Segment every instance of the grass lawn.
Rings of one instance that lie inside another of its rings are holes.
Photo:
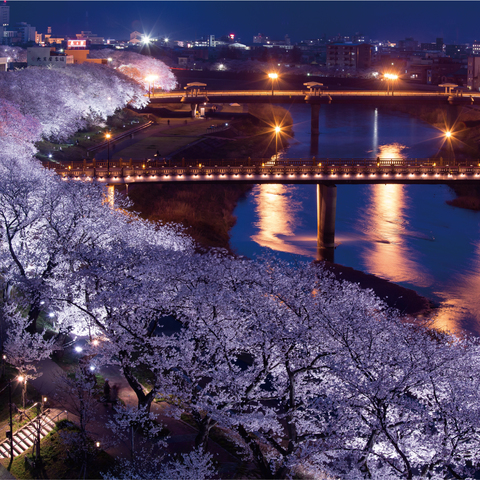
[[[120,158],[125,159],[134,158],[152,158],[158,149],[162,157],[167,155],[191,143],[196,140],[196,138],[188,137],[149,137],[115,153],[114,158],[116,159]]]
[[[168,132],[169,135],[175,136],[180,135],[195,136],[199,136],[208,133],[207,128],[213,125],[222,125],[227,122],[225,120],[215,119],[204,119],[206,120],[198,121],[195,123],[191,123],[191,119],[187,125],[184,124]]]
[[[120,158],[124,159],[135,158],[152,158],[158,149],[162,157],[167,155],[194,142],[209,131],[206,129],[212,125],[222,125],[226,122],[216,119],[193,123],[184,124],[184,120],[172,119],[169,129],[164,130],[161,135],[153,136],[140,140],[133,145],[115,152],[114,158]]]

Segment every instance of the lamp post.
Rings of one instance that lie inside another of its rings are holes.
[[[268,76],[271,79],[272,83],[272,97],[274,94],[274,81],[279,78],[277,73],[269,73]]]
[[[397,79],[398,81],[398,75],[394,74],[387,73],[383,75],[385,76],[384,77],[387,81],[387,93],[388,95],[391,87],[392,97],[394,94],[394,83]]]
[[[106,133],[107,145],[107,171],[109,174],[109,169],[110,151],[110,141],[111,135],[110,133]]]
[[[10,465],[13,461],[14,455],[13,434],[13,429],[12,408],[12,400],[11,383],[11,379],[9,379],[8,388],[9,386],[9,414],[10,436],[10,456],[11,454]]]
[[[20,375],[18,378],[18,380],[21,384],[22,382],[22,400],[23,412],[25,412],[26,408],[26,393],[27,379],[25,375],[25,377]]]
[[[453,145],[452,141],[454,137],[453,136],[451,130],[447,130],[446,132],[445,130],[445,137],[447,144],[447,150],[446,148],[447,156],[447,160],[449,164],[450,162],[451,161],[455,162],[455,158],[453,149]]]
[[[278,136],[281,131],[281,127],[277,125],[274,130],[275,130],[275,147],[276,145],[275,154],[275,162],[277,162],[278,156]]]
[[[154,82],[157,78],[158,80],[158,75],[152,75],[149,75],[145,78],[149,85],[149,98],[151,98],[151,94],[155,95],[154,94]]]

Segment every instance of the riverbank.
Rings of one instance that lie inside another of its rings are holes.
[[[372,289],[378,297],[382,299],[389,307],[397,309],[403,315],[415,316],[417,318],[428,318],[432,314],[435,307],[434,303],[428,299],[420,295],[415,291],[401,286],[373,275],[362,272],[349,267],[325,261],[324,264],[327,270],[333,273],[336,279],[359,284],[362,289]]]

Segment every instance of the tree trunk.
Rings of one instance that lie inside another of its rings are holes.
[[[246,443],[250,449],[253,455],[256,464],[260,471],[261,477],[267,479],[272,479],[276,478],[273,474],[269,466],[268,462],[265,458],[258,444],[257,443],[244,428],[242,424],[237,427],[238,432],[242,438]]]
[[[39,306],[36,301],[30,308],[28,316],[29,322],[30,322],[26,330],[27,330],[28,333],[33,334],[37,333],[37,320],[39,316],[40,312],[40,310]]]
[[[150,413],[151,404],[154,398],[155,390],[150,391],[148,394],[145,394],[143,387],[140,383],[135,377],[128,366],[123,366],[123,372],[126,379],[130,386],[134,391],[137,396],[139,409],[144,408],[147,413]]]
[[[196,448],[200,447],[205,454],[208,450],[208,445],[209,433],[211,429],[217,423],[211,417],[207,415],[202,419],[198,411],[193,411],[193,415],[199,427],[199,431],[195,439],[195,446]]]

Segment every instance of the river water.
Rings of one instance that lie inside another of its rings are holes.
[[[438,307],[436,311],[436,326],[455,332],[465,330],[480,336],[480,213],[449,206],[445,201],[454,198],[453,192],[446,185],[337,185],[337,197],[335,262],[375,275],[414,290],[435,302]],[[320,132],[317,157],[340,157],[423,158],[435,155],[442,145],[443,137],[437,129],[409,115],[361,105],[326,105],[320,109]],[[251,257],[272,249],[285,259],[299,258],[307,260],[317,257],[316,240],[316,185],[257,185],[235,211],[238,221],[232,232],[231,246],[237,253]],[[290,110],[294,123],[294,136],[287,147],[279,150],[279,158],[311,158],[310,107],[306,105],[293,105]]]

